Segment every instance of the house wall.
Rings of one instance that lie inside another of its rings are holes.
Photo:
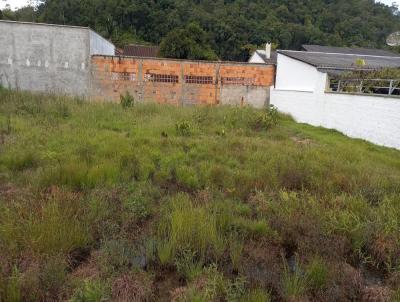
[[[400,98],[372,95],[345,94],[339,93],[325,92],[329,78],[326,73],[319,72],[315,67],[282,55],[278,53],[278,64],[275,88],[271,90],[271,103],[280,111],[291,115],[296,121],[313,125],[337,130],[351,137],[367,140],[376,144],[400,149]]]
[[[277,61],[276,88],[282,90],[292,90],[313,92],[314,91],[320,89],[320,85],[319,81],[324,78],[324,74],[320,73],[316,68],[310,65],[297,60],[291,58],[281,54],[278,54]]]
[[[138,102],[147,102],[152,101],[160,103],[167,103],[175,105],[213,104],[247,104],[257,107],[262,107],[269,103],[269,88],[273,85],[275,69],[273,65],[259,64],[210,62],[200,61],[189,61],[153,58],[120,57],[110,56],[92,56],[92,76],[91,97],[98,99],[108,99],[114,101],[119,101],[120,95],[129,92]]]
[[[331,129],[335,129],[351,137],[363,139],[376,144],[400,149],[400,98],[378,96],[315,92],[306,92],[274,89],[271,92],[271,103],[277,107],[279,111],[289,114],[297,121],[315,126],[320,126]]]
[[[262,64],[266,62],[256,53],[258,52],[254,52],[252,56],[250,58],[248,62],[251,63],[257,63]]]

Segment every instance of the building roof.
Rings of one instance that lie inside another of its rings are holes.
[[[386,56],[364,55],[340,53],[326,53],[322,52],[300,51],[279,50],[278,53],[303,62],[318,68],[318,69],[331,70],[374,70],[384,68],[400,68],[400,56]],[[356,64],[358,60],[363,60],[365,64],[361,66]]]
[[[362,48],[358,47],[352,48],[354,47],[334,47],[330,46],[310,45],[302,45],[302,47],[305,51],[316,52],[330,53],[349,54],[361,55],[382,56],[399,56],[400,58],[400,54],[394,53],[388,50],[382,49]]]
[[[277,52],[275,51],[271,51],[271,58],[269,59],[266,58],[266,50],[256,50],[255,53],[257,53],[262,59],[266,64],[276,64],[277,62]]]
[[[132,44],[124,47],[123,54],[126,56],[148,57],[157,57],[159,52],[159,47],[157,46],[148,46]]]

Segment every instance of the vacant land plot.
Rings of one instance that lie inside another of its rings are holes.
[[[152,105],[133,105],[129,96],[123,100],[123,105],[86,103],[81,100],[25,94],[0,89],[0,301],[323,301],[400,301],[400,152],[347,138],[336,132],[297,124],[288,118],[277,115],[275,111],[259,111],[248,108],[180,108]]]

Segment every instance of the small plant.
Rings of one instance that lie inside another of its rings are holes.
[[[70,300],[70,302],[98,302],[107,301],[110,295],[109,290],[100,280],[94,279],[92,280],[85,280],[82,287],[78,288]]]
[[[190,136],[192,133],[192,128],[191,124],[187,121],[183,121],[176,123],[175,128],[176,126],[176,131],[177,135],[182,136]]]
[[[170,242],[166,241],[160,241],[157,245],[157,252],[158,258],[162,266],[163,265],[164,266],[169,264],[173,261],[174,255],[174,248]]]
[[[148,197],[133,195],[131,195],[125,200],[124,205],[125,208],[128,212],[128,214],[133,214],[127,217],[132,218],[137,221],[142,221],[149,217],[151,214],[151,203]]]
[[[400,300],[400,288],[397,289],[393,292],[391,297],[390,302],[399,302]]]
[[[125,92],[127,93],[120,95],[120,103],[121,105],[124,109],[129,108],[134,106],[135,101],[133,96],[127,91]]]
[[[186,194],[180,194],[171,200],[171,206],[164,215],[166,216],[159,226],[161,242],[168,241],[167,246],[163,243],[159,250],[159,254],[161,249],[167,254],[172,251],[172,256],[177,255],[187,249],[195,252],[197,257],[202,260],[207,256],[211,257],[215,257],[219,256],[219,252],[223,243],[217,227],[216,215],[211,211],[203,207],[196,207]],[[167,247],[168,249],[164,250]]]
[[[307,266],[306,271],[307,280],[309,287],[315,290],[320,290],[326,288],[328,281],[328,276],[329,272],[325,262],[320,258],[316,257],[312,259],[311,263]]]
[[[231,262],[232,262],[233,270],[238,271],[240,267],[242,254],[243,250],[243,241],[240,237],[236,235],[237,236],[232,235],[229,241],[230,243],[229,249]]]
[[[247,280],[243,277],[239,276],[241,277],[238,277],[232,281],[228,282],[226,290],[226,300],[229,301],[235,302],[239,302],[244,295],[245,295],[246,289]]]
[[[6,281],[5,288],[5,300],[3,301],[12,302],[18,302],[22,301],[21,292],[21,290],[19,278],[20,275],[18,269],[14,267],[12,272],[12,276]]]
[[[175,260],[175,265],[179,274],[187,280],[192,281],[198,276],[202,273],[202,263],[198,261],[197,262],[196,252],[194,252],[190,250],[184,250],[178,255],[177,256]]]
[[[111,274],[122,272],[131,268],[135,267],[134,259],[135,261],[136,252],[133,245],[126,240],[115,239],[104,242],[100,250],[99,260],[98,260],[101,267],[106,273]]]
[[[222,273],[218,271],[217,267],[215,264],[208,267],[205,271],[205,275],[207,279],[206,285],[205,288],[205,293],[206,301],[220,301],[225,297],[227,290],[227,282]]]
[[[284,271],[282,279],[282,292],[284,297],[288,300],[297,300],[303,298],[306,292],[307,288],[307,280],[305,275],[300,271],[300,268],[297,257],[296,262],[295,269],[291,270],[285,258],[284,259]]]
[[[268,130],[272,128],[277,125],[278,121],[278,112],[276,108],[272,104],[267,110],[266,112],[262,112],[256,115],[251,123],[253,125],[251,125],[254,130]]]
[[[242,298],[240,301],[243,302],[270,302],[272,301],[271,294],[261,289],[256,289],[252,290],[243,297]]]

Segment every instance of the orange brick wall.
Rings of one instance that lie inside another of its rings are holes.
[[[91,96],[96,99],[108,99],[119,102],[120,95],[128,92],[134,96],[135,100],[143,102],[152,101],[160,103],[167,103],[177,105],[200,104],[213,104],[239,102],[246,98],[265,98],[265,95],[269,95],[269,88],[274,83],[275,69],[273,65],[238,63],[194,61],[150,58],[105,56],[92,56],[91,63],[92,78],[91,89]],[[253,94],[248,94],[253,90],[261,90],[265,90],[268,94]],[[229,93],[229,100],[222,99]],[[230,87],[236,90],[227,91]]]

